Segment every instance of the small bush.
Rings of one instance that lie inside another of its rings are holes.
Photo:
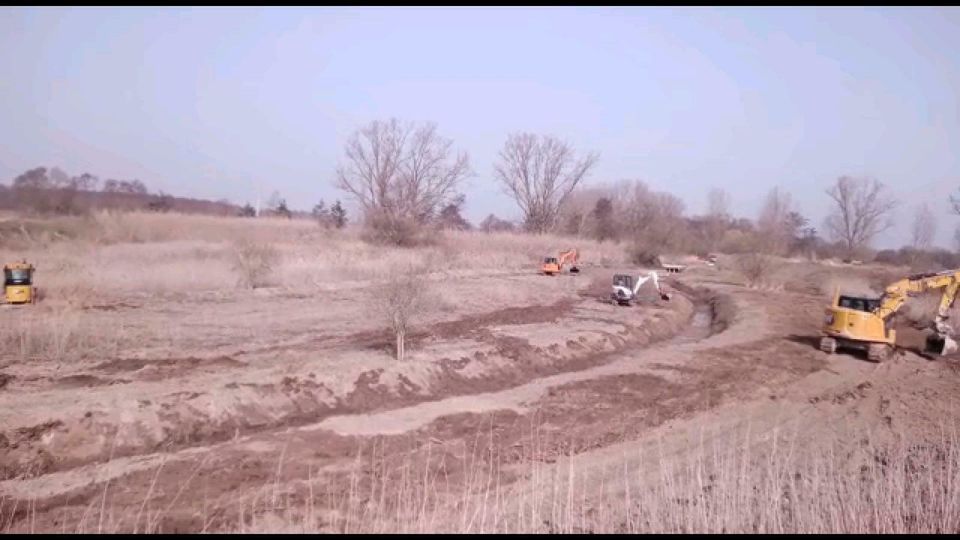
[[[632,263],[643,266],[656,267],[661,263],[658,251],[652,249],[644,243],[636,243],[631,246],[628,251],[628,258]]]
[[[267,244],[257,243],[244,240],[235,245],[233,251],[233,269],[239,274],[239,285],[248,288],[262,287],[269,284],[269,278],[278,258],[278,252],[271,246]]]
[[[748,287],[755,287],[768,284],[770,277],[777,271],[777,265],[775,261],[772,257],[763,254],[755,253],[752,253],[739,256],[736,260],[736,267],[743,276]]]
[[[430,293],[426,277],[431,266],[428,262],[425,266],[410,266],[405,269],[395,271],[390,273],[386,282],[377,292],[374,300],[374,304],[396,338],[394,352],[396,360],[403,361],[405,357],[406,336],[412,324],[430,308],[434,299]]]
[[[363,239],[370,243],[403,247],[414,247],[431,243],[437,236],[428,234],[432,229],[424,226],[415,218],[403,216],[396,216],[385,213],[373,213],[367,217],[363,235]]]

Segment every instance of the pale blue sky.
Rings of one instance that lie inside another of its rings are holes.
[[[439,123],[440,131],[469,153],[476,174],[467,187],[467,217],[476,222],[492,211],[503,217],[518,217],[517,209],[492,180],[494,158],[509,132],[521,130],[553,134],[581,149],[601,152],[591,183],[637,177],[685,199],[689,213],[702,212],[711,186],[727,188],[736,214],[755,218],[764,195],[773,185],[787,189],[819,229],[827,208],[826,187],[840,174],[874,175],[904,199],[896,230],[877,245],[902,244],[914,204],[929,201],[939,216],[938,243],[947,246],[960,217],[950,216],[947,197],[960,186],[960,15],[959,9],[721,8],[308,8],[164,9],[142,8],[0,8],[0,180],[4,181],[35,165],[58,165],[72,173],[88,171],[103,177],[139,178],[152,188],[189,196],[251,201],[277,188],[295,208],[309,209],[316,200],[343,197],[331,183],[348,134],[367,121],[391,117]]]

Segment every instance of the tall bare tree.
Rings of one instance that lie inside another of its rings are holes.
[[[775,187],[768,193],[757,221],[761,242],[761,250],[766,253],[775,254],[784,254],[789,246],[792,239],[793,226],[792,219],[792,199],[790,194]]]
[[[708,194],[708,207],[704,230],[706,237],[706,241],[711,251],[717,250],[728,228],[731,217],[729,211],[729,196],[727,192],[720,188],[712,188]]]
[[[884,184],[875,179],[859,178],[844,176],[837,179],[836,183],[826,192],[836,206],[826,219],[825,223],[827,231],[833,239],[843,243],[847,256],[852,256],[857,250],[867,246],[874,237],[892,226],[892,213],[898,204],[886,191]]]
[[[601,188],[587,188],[579,187],[570,193],[558,210],[558,225],[563,233],[578,236],[583,236],[590,233],[594,225],[591,213],[597,202],[604,194]]]
[[[435,216],[438,210],[456,199],[458,186],[471,174],[467,153],[453,151],[451,141],[438,135],[435,124],[429,123],[417,126],[392,119],[388,121],[375,121],[355,132],[348,141],[345,150],[346,161],[336,169],[336,186],[354,197],[360,204],[368,218],[375,216],[385,219],[388,224],[403,220],[421,224]]]
[[[595,152],[578,159],[569,145],[551,136],[539,136],[528,133],[511,134],[499,154],[500,161],[495,167],[495,176],[502,184],[506,192],[514,198],[524,214],[524,225],[528,231],[542,233],[551,230],[556,224],[559,209],[568,196],[588,174],[599,158]]]
[[[625,233],[625,239],[631,243],[631,251],[635,262],[646,264],[651,263],[668,249],[681,247],[685,224],[683,217],[684,205],[680,199],[669,193],[652,190],[641,180],[619,182],[612,190],[612,198],[615,202],[615,220]]]
[[[937,223],[936,217],[930,210],[928,203],[922,203],[916,207],[914,217],[911,228],[911,246],[916,250],[926,250],[931,246],[936,233]]]

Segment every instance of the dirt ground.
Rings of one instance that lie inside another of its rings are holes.
[[[952,357],[931,361],[913,352],[923,334],[905,327],[899,331],[904,350],[884,364],[871,363],[857,353],[828,355],[816,348],[826,298],[809,280],[797,278],[778,290],[746,289],[725,269],[696,266],[664,280],[673,298],[667,303],[648,290],[638,306],[622,307],[605,301],[613,268],[594,266],[577,275],[541,276],[531,272],[473,272],[443,282],[456,301],[424,322],[410,340],[410,358],[401,364],[389,358],[389,338],[364,308],[365,287],[342,288],[309,297],[269,293],[165,301],[122,298],[83,313],[83,323],[124,330],[125,340],[115,357],[91,357],[72,364],[3,362],[0,374],[0,527],[10,531],[206,531],[280,528],[269,520],[295,508],[311,508],[295,517],[308,530],[344,530],[346,500],[388,508],[394,524],[404,520],[402,496],[392,503],[382,489],[389,477],[406,486],[409,474],[420,475],[438,498],[497,492],[498,502],[529,497],[574,464],[585,482],[578,497],[631,488],[621,471],[647,467],[636,458],[647,448],[682,459],[706,439],[733,443],[745,425],[759,441],[767,434],[793,432],[796,452],[814,452],[825,441],[854,449],[860,430],[888,439],[936,439],[945,418],[952,418],[960,366]]]

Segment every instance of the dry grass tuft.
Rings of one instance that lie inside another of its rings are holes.
[[[233,269],[238,273],[240,286],[247,288],[256,288],[269,285],[272,271],[278,262],[278,252],[271,245],[247,241],[240,241],[234,245],[232,252],[233,260]]]

